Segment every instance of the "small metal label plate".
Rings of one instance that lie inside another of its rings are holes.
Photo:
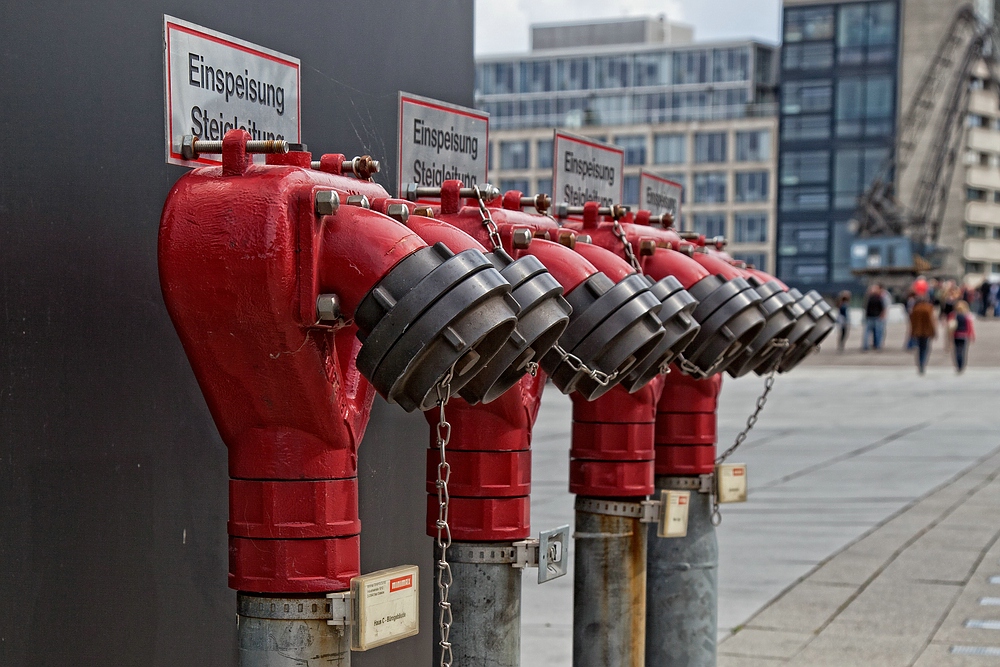
[[[383,570],[353,578],[350,583],[354,608],[354,622],[352,626],[352,650],[363,651],[418,634],[419,628],[419,570],[417,566],[408,565]]]
[[[667,490],[661,490],[661,506],[660,519],[657,530],[658,537],[667,538],[684,537],[687,533],[691,491]]]
[[[716,472],[718,503],[739,503],[746,502],[748,493],[747,478],[747,464],[722,464],[717,467]]]
[[[538,582],[540,584],[562,576],[566,574],[568,560],[567,556],[570,533],[568,524],[554,529],[539,533]]]

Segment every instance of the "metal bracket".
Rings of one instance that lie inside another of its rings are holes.
[[[521,569],[529,567],[538,567],[538,573],[537,582],[541,584],[566,574],[569,537],[569,525],[564,525],[552,530],[539,532],[539,538],[519,541],[512,543],[517,552],[512,566]]]
[[[687,490],[694,491],[705,494],[713,494],[715,487],[715,477],[713,473],[698,475],[697,477],[690,476],[668,477],[665,481],[665,488],[672,490]]]
[[[329,601],[330,611],[330,617],[327,621],[327,625],[336,626],[348,627],[352,625],[353,613],[352,594],[349,590],[343,592],[329,593],[326,596]]]
[[[640,518],[640,523],[659,523],[662,510],[662,503],[659,499],[655,500],[650,499],[641,501],[642,514]]]

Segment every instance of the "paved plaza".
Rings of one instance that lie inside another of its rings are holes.
[[[925,376],[917,377],[910,354],[903,352],[901,324],[882,352],[836,354],[832,346],[777,382],[760,422],[734,459],[749,465],[750,497],[746,504],[724,506],[720,530],[720,667],[771,665],[1000,665],[1000,628],[1000,606],[979,605],[979,599],[999,598],[1000,561],[996,539],[1000,531],[1000,434],[997,430],[1000,322],[980,322],[980,342],[973,349],[972,368],[958,377],[941,354]],[[573,522],[573,498],[567,493],[570,402],[548,387],[533,440],[532,523],[535,531]],[[572,571],[568,576],[539,587],[529,575],[524,582],[522,665],[571,665]],[[728,445],[744,423],[764,382],[757,376],[724,382],[719,415],[720,445]]]

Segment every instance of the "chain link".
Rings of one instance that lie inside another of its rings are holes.
[[[450,441],[452,428],[445,415],[445,407],[449,400],[451,391],[450,384],[453,378],[454,365],[445,375],[436,387],[439,418],[436,428],[436,442],[439,452],[439,460],[436,484],[438,500],[438,518],[436,522],[437,535],[436,544],[438,548],[437,573],[436,581],[439,593],[440,667],[451,667],[453,657],[451,644],[449,640],[452,621],[452,613],[449,597],[450,588],[453,582],[452,571],[447,559],[447,551],[452,542],[449,520],[449,508],[450,500],[448,488],[451,470],[446,458],[446,448]]]
[[[642,269],[638,260],[634,253],[632,244],[628,239],[619,221],[615,219],[613,226],[613,234],[619,239],[623,245],[625,255],[630,264],[637,272],[642,273]]]
[[[688,375],[697,379],[706,379],[708,376],[703,370],[686,358],[682,356],[677,363],[681,370]]]
[[[589,368],[580,358],[564,350],[560,345],[556,344],[552,349],[562,357],[563,362],[567,363],[575,372],[583,372],[596,382],[602,386],[607,386],[613,382],[618,376],[618,371],[608,374],[598,370]]]
[[[498,250],[502,249],[502,240],[498,228],[489,211],[483,198],[483,195],[478,184],[474,188],[483,225],[487,228],[489,238],[494,250]]]

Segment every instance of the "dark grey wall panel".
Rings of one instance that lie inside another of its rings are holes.
[[[0,663],[6,667],[58,665],[231,665],[235,618],[234,595],[226,586],[226,454],[162,304],[156,272],[156,239],[160,210],[169,187],[185,170],[163,163],[162,14],[167,13],[301,58],[303,138],[315,152],[371,153],[389,167],[379,180],[394,184],[396,93],[400,89],[469,106],[473,100],[472,0],[336,2],[246,1],[42,2],[5,4],[0,29],[0,289]],[[411,562],[422,565],[424,621],[421,636],[353,657],[361,667],[423,663],[430,660],[431,539],[424,536],[423,470],[427,428],[421,417],[378,403],[360,457],[364,570]]]

